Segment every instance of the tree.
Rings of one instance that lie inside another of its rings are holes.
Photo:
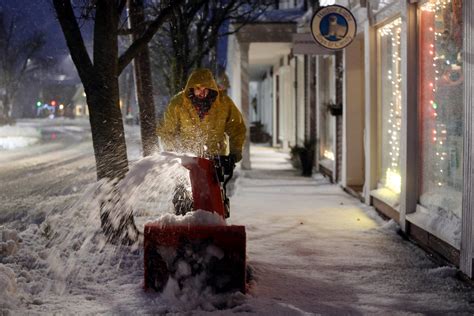
[[[148,44],[146,45],[135,59],[134,64],[138,100],[143,152],[144,156],[151,155],[156,147],[156,126],[157,128],[153,92],[153,88]],[[129,0],[130,25],[132,30],[133,40],[137,40],[146,27],[145,13],[143,0]]]
[[[239,31],[243,26],[256,20],[270,5],[272,1],[262,0],[184,0],[181,5],[175,7],[169,20],[153,39],[151,46],[152,63],[160,78],[164,78],[169,95],[173,95],[183,89],[192,68],[206,66],[216,69],[216,50],[219,38]],[[238,22],[239,26],[231,31],[223,30],[223,25],[231,22]],[[171,70],[163,71],[163,65],[171,65]]]
[[[72,58],[84,87],[89,111],[93,145],[96,163],[97,179],[105,178],[119,180],[123,178],[128,170],[128,162],[122,117],[119,102],[119,75],[123,70],[140,52],[146,46],[153,36],[171,14],[174,6],[179,5],[182,0],[177,0],[167,5],[160,6],[158,14],[147,25],[126,49],[120,54],[118,43],[119,29],[127,23],[124,12],[127,0],[90,0],[74,1],[74,8],[71,0],[53,0],[53,5],[63,32]],[[109,239],[116,239],[123,236],[128,227],[133,224],[133,217],[121,218],[118,225],[113,225],[108,213],[114,210],[101,209],[102,226]],[[88,19],[93,25],[93,45],[92,60],[86,49],[79,25],[79,19]],[[113,199],[118,204],[120,197]]]
[[[34,32],[25,36],[25,25],[18,16],[0,10],[0,94],[2,97],[3,110],[0,115],[4,120],[9,121],[10,119],[15,98],[21,84],[26,75],[36,68],[32,60],[39,52],[45,44],[44,34],[40,32]]]
[[[128,170],[128,164],[122,119],[119,103],[118,77],[123,70],[140,52],[148,43],[156,32],[171,14],[174,5],[181,1],[176,1],[171,5],[165,6],[123,53],[119,55],[118,44],[119,27],[125,23],[122,17],[127,0],[117,0],[109,1],[103,0],[87,1],[81,6],[73,8],[70,0],[53,0],[54,7],[68,46],[72,58],[84,87],[88,104],[94,150],[97,168],[97,178],[122,179]],[[93,19],[93,50],[91,59],[86,49],[78,22],[80,18]],[[74,9],[81,11],[81,17],[76,17]]]

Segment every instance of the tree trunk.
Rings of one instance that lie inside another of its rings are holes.
[[[134,64],[136,80],[136,85],[138,100],[140,119],[140,124],[143,154],[145,156],[149,156],[155,151],[157,142],[156,128],[157,128],[154,102],[149,50],[147,45],[136,58],[135,56]],[[145,23],[143,0],[133,0],[129,2],[130,10],[130,20],[132,29],[143,30]],[[141,32],[135,31],[133,35],[134,41],[139,37]]]
[[[122,179],[128,171],[128,162],[124,132],[122,117],[119,105],[119,100],[118,95],[119,91],[117,78],[109,78],[107,85],[100,80],[95,84],[86,86],[85,88],[90,116],[90,120],[93,144],[96,162],[96,168],[98,180],[106,178],[113,179]],[[106,76],[103,76],[102,80],[107,80]]]
[[[122,180],[128,171],[128,162],[123,123],[119,101],[118,43],[117,29],[119,20],[117,8],[105,1],[97,1],[94,33],[94,75],[84,84],[90,115],[90,120],[93,144],[95,154],[98,179],[108,178],[114,180]],[[133,214],[124,212],[120,191],[115,188],[108,199],[100,202],[101,227],[108,240],[113,243],[121,242],[127,244],[131,244],[137,239],[138,232],[134,223]]]
[[[146,30],[140,40],[136,41],[119,57],[118,50],[118,32],[121,10],[119,1],[94,0],[95,15],[94,19],[93,56],[93,62],[86,49],[71,1],[53,0],[54,7],[66,39],[67,44],[73,60],[85,89],[89,111],[93,145],[96,162],[96,170],[98,180],[106,178],[116,181],[122,180],[128,171],[128,159],[122,118],[119,101],[119,73],[130,61],[144,44],[150,40],[152,35],[169,15],[169,7]],[[115,187],[105,201],[100,201],[100,208],[101,226],[109,241],[130,243],[137,240],[138,232],[134,224],[133,215],[123,208],[120,191]]]
[[[116,34],[118,19],[116,8],[111,7],[103,1],[99,1],[97,5],[94,33],[94,75],[84,86],[87,97],[93,143],[97,167],[97,178],[122,179],[128,171],[128,160],[122,119],[119,102],[118,59],[118,39]]]
[[[3,96],[3,101],[2,99],[3,105],[3,115],[5,118],[9,118],[10,116],[10,110],[11,108],[10,99],[7,93]]]

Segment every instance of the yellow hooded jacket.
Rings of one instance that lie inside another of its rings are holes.
[[[185,89],[172,98],[158,129],[158,133],[166,150],[181,152],[188,152],[193,153],[199,156],[235,154],[238,162],[241,158],[241,154],[246,134],[246,128],[241,113],[230,98],[226,95],[219,93],[216,99],[202,121],[188,96],[188,90],[198,85],[220,92],[210,70],[206,69],[196,69],[190,76],[186,85]],[[228,136],[229,142],[226,141]]]

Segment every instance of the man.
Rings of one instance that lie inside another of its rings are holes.
[[[172,98],[158,130],[164,149],[184,153],[192,153],[201,157],[210,157],[224,155],[230,155],[236,163],[241,160],[243,145],[245,140],[246,128],[241,113],[229,97],[220,91],[209,69],[196,69],[190,76],[186,85],[185,89]],[[193,207],[189,192],[187,192],[183,185],[178,185],[173,199],[176,214],[183,215]]]
[[[241,113],[230,98],[226,95],[220,92],[210,70],[206,69],[197,69],[190,76],[186,85],[185,89],[172,98],[158,130],[158,134],[165,149],[185,153],[192,153],[198,156],[207,157],[222,155],[230,155],[234,157],[236,162],[241,161],[243,145],[245,140],[246,128]]]

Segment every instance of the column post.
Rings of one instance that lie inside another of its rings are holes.
[[[474,32],[473,28],[474,18],[474,3],[471,1],[463,1],[463,22],[464,28],[463,32],[464,44],[463,64],[465,80],[464,93],[464,125],[463,156],[463,186],[462,209],[462,223],[461,240],[460,267],[463,272],[471,278],[474,276],[473,253],[473,240],[474,235],[473,231],[474,215],[474,166],[473,162],[474,148],[474,112],[472,108],[474,105],[474,95],[473,91],[474,79]]]
[[[240,42],[241,74],[241,109],[247,129],[246,135],[246,139],[242,155],[241,168],[245,170],[251,170],[250,153],[250,124],[249,117],[250,119],[249,106],[249,43],[245,42]]]
[[[376,33],[369,20],[364,23],[364,43],[365,61],[364,59],[366,84],[365,85],[365,131],[364,140],[365,148],[365,173],[364,196],[366,204],[370,204],[371,200],[370,191],[376,189],[377,185],[378,161],[377,157],[378,149],[378,130],[377,83],[377,65],[374,61],[376,54]]]
[[[419,144],[418,115],[418,53],[417,20],[417,4],[406,1],[402,1],[401,9],[402,13],[401,54],[401,59],[407,61],[402,66],[402,110],[401,133],[400,137],[401,141],[401,146],[400,150],[401,158],[400,165],[401,181],[400,206],[400,225],[402,230],[406,232],[406,215],[415,212],[417,207],[419,192],[419,186],[418,182],[420,173],[419,164],[419,155],[420,151]]]

